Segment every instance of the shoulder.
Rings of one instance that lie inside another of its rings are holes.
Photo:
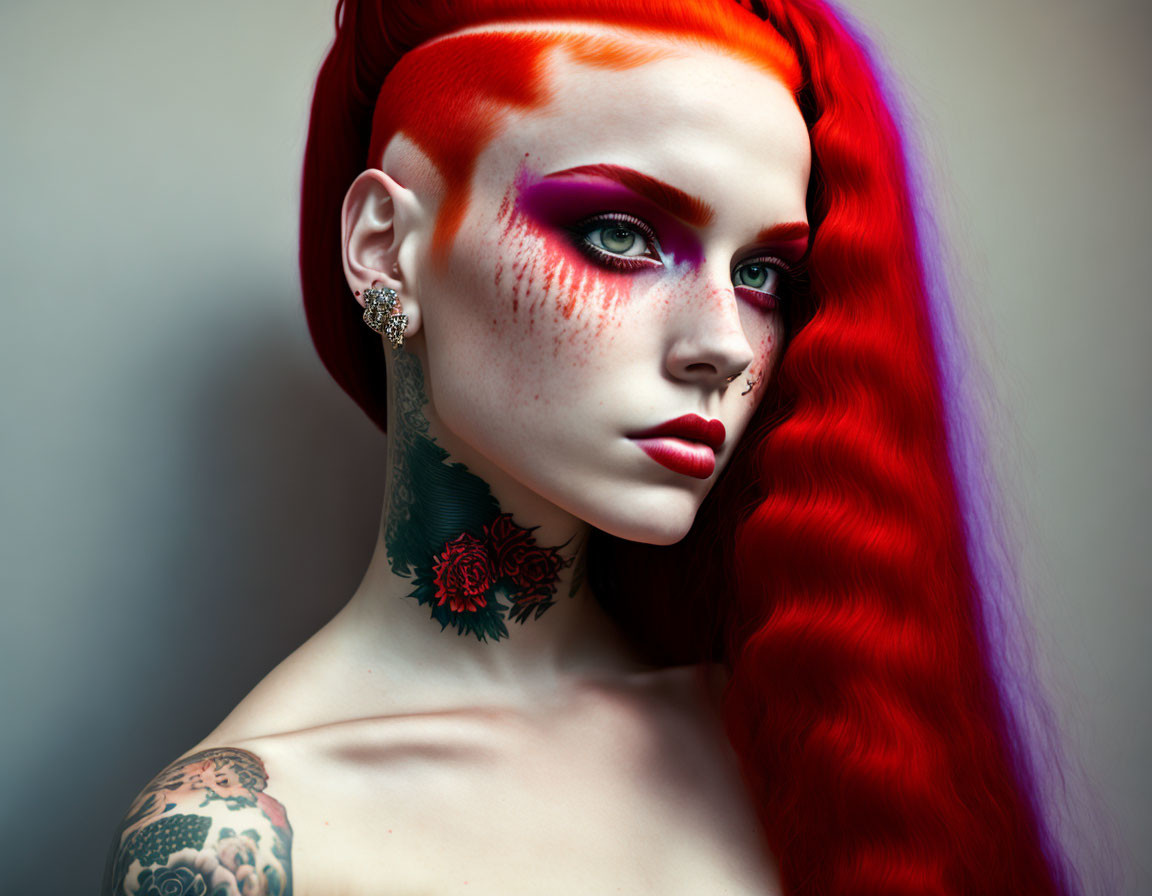
[[[268,779],[262,759],[253,752],[235,747],[222,746],[194,751],[170,764],[152,779],[134,800],[117,833],[107,865],[103,896],[159,896],[163,894],[250,896],[290,896],[292,891],[291,854],[292,831],[283,806],[267,792]]]

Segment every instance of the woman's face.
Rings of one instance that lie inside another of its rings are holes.
[[[430,409],[448,431],[487,462],[560,508],[614,535],[659,545],[679,540],[740,439],[778,359],[784,334],[782,305],[789,301],[787,263],[800,257],[806,245],[805,202],[810,164],[808,132],[788,90],[771,75],[717,51],[696,50],[622,72],[586,67],[557,52],[547,82],[554,92],[551,103],[530,113],[513,112],[477,161],[466,215],[443,264],[425,271],[419,279]],[[707,422],[695,428],[678,423],[649,438],[641,434],[689,414]]]

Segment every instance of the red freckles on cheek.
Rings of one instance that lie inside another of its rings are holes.
[[[767,328],[763,333],[757,350],[757,354],[763,361],[758,363],[757,366],[761,363],[769,363],[774,355],[777,342],[777,333],[778,327],[774,321],[773,325]]]
[[[742,380],[743,384],[740,390],[741,395],[756,400],[766,386],[769,377],[777,365],[777,356],[782,333],[780,320],[772,320],[767,328],[763,330],[755,347],[756,359],[747,369]]]
[[[550,316],[554,324],[575,319],[581,330],[602,329],[613,321],[613,311],[631,298],[634,277],[598,268],[568,241],[568,237],[559,230],[542,225],[516,207],[506,194],[497,219],[503,224],[500,238],[501,254],[506,258],[511,257],[511,287],[513,315],[527,314],[529,329],[535,325],[537,314]],[[496,264],[495,285],[499,288],[504,278],[504,263]],[[564,326],[569,336],[575,336],[572,326]]]

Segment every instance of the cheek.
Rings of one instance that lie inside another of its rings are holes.
[[[512,317],[528,332],[541,326],[571,338],[600,336],[607,327],[619,323],[618,312],[630,301],[635,275],[619,274],[596,267],[568,242],[563,233],[543,226],[517,208],[509,195],[505,195],[498,217],[501,250],[494,270],[493,287],[509,297]]]
[[[772,366],[776,356],[782,332],[782,326],[778,315],[774,315],[770,325],[760,331],[758,344],[753,346],[756,358],[752,366],[758,372]]]
[[[761,393],[771,373],[777,366],[784,336],[783,320],[778,312],[767,315],[750,308],[745,331],[748,336],[755,357],[740,380],[743,385],[746,378],[754,383],[749,395]],[[744,393],[746,386],[742,385],[740,392]]]

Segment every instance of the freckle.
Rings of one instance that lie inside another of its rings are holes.
[[[569,293],[569,299],[562,309],[562,313],[565,319],[570,319],[575,309],[579,296],[578,290],[570,288]]]
[[[538,392],[534,396],[534,400],[539,400],[540,397]]]
[[[523,277],[524,270],[523,266],[517,258],[515,265],[516,276],[512,291],[514,301],[518,298],[519,294],[521,281]]]
[[[501,240],[506,241],[511,241],[511,236],[510,235],[513,229],[516,226],[519,216],[513,212],[506,220],[501,235]]]
[[[551,293],[553,281],[556,273],[556,269],[555,266],[549,266],[546,275],[543,286],[546,293]]]

